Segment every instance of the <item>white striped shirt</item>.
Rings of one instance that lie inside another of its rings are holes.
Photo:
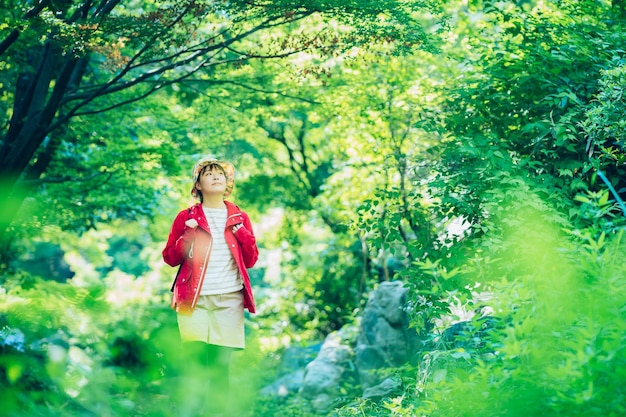
[[[239,272],[234,259],[225,239],[224,233],[226,225],[227,215],[227,208],[211,208],[203,207],[204,213],[207,219],[211,232],[213,241],[209,261],[207,265],[205,275],[200,294],[205,295],[224,294],[241,290],[243,285]]]

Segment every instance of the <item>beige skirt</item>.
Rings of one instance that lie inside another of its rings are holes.
[[[213,295],[201,295],[191,316],[181,314],[177,314],[178,325],[182,342],[201,341],[211,344],[241,349],[245,348],[244,319],[243,294],[240,290],[232,293]]]

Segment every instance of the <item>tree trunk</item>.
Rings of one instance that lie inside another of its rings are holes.
[[[2,178],[2,201],[0,201],[0,212],[3,216],[0,226],[0,239],[4,235],[6,228],[14,218],[20,206],[23,195],[18,188],[18,182],[43,142],[54,129],[55,118],[71,83],[78,83],[84,72],[84,66],[77,66],[79,59],[70,56],[49,41],[39,50],[29,52],[29,61],[33,63],[34,71],[20,73],[16,86],[13,114],[5,137],[0,148],[0,178]],[[39,178],[49,163],[49,158],[43,158],[29,173],[29,179]],[[50,93],[50,87],[53,83],[54,87]]]

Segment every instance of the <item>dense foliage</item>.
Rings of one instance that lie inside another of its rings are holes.
[[[439,10],[434,2],[230,2],[227,15],[196,8],[217,2],[182,2],[193,7],[162,41],[178,52],[194,53],[183,28],[194,27],[200,33],[228,22],[231,31],[222,33],[220,54],[197,58],[205,64],[164,71],[156,84],[137,84],[89,103],[59,130],[50,130],[27,165],[36,171],[39,158],[51,153],[39,175],[21,174],[28,193],[12,192],[4,211],[18,199],[20,210],[11,214],[0,267],[0,401],[7,416],[174,416],[170,395],[176,395],[176,320],[169,308],[169,283],[174,271],[163,266],[160,251],[174,213],[188,203],[189,170],[196,155],[211,152],[231,158],[239,169],[233,199],[252,215],[262,253],[261,263],[251,271],[261,311],[247,320],[249,344],[232,365],[238,413],[243,416],[312,416],[314,411],[300,398],[264,401],[255,394],[273,378],[286,346],[316,343],[327,334],[356,319],[370,291],[382,280],[400,279],[409,287],[411,321],[429,347],[414,361],[394,371],[404,384],[402,394],[376,402],[360,400],[358,389],[341,391],[333,416],[621,416],[626,412],[625,267],[626,194],[624,9],[619,1],[449,1]],[[92,60],[93,72],[81,87],[117,74],[132,74],[132,56],[151,69],[163,43],[149,44],[157,29],[127,4],[105,21],[111,28],[134,27],[146,36],[116,50],[113,31],[99,34],[70,20],[77,7],[53,2],[25,15],[34,34],[46,25],[72,39],[84,31],[92,34],[78,58],[119,55],[119,61]],[[0,85],[11,85],[23,55],[11,52],[0,48]],[[17,92],[2,88],[0,110],[10,121]],[[450,325],[471,317],[455,341],[444,340],[441,333]],[[20,18],[16,9],[2,8],[0,28],[12,28]],[[231,35],[257,24],[264,30],[230,44]],[[157,3],[135,2],[156,13],[164,13]],[[22,36],[20,41],[41,47],[40,38]],[[221,62],[245,49],[245,59]],[[66,117],[63,105],[55,117]]]

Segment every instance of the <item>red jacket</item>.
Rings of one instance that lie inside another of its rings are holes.
[[[171,266],[180,266],[173,288],[172,307],[178,312],[184,314],[191,314],[198,300],[204,277],[204,272],[210,258],[212,243],[212,234],[200,202],[178,213],[174,221],[165,247],[162,253],[164,261]],[[254,300],[247,268],[253,267],[258,258],[258,249],[250,220],[247,214],[234,204],[225,200],[227,215],[226,227],[223,233],[236,263],[243,281],[244,307],[251,313],[256,313]],[[198,228],[190,228],[184,225],[188,219],[195,219],[198,224]],[[233,226],[240,223],[244,225],[235,234],[232,230]]]

